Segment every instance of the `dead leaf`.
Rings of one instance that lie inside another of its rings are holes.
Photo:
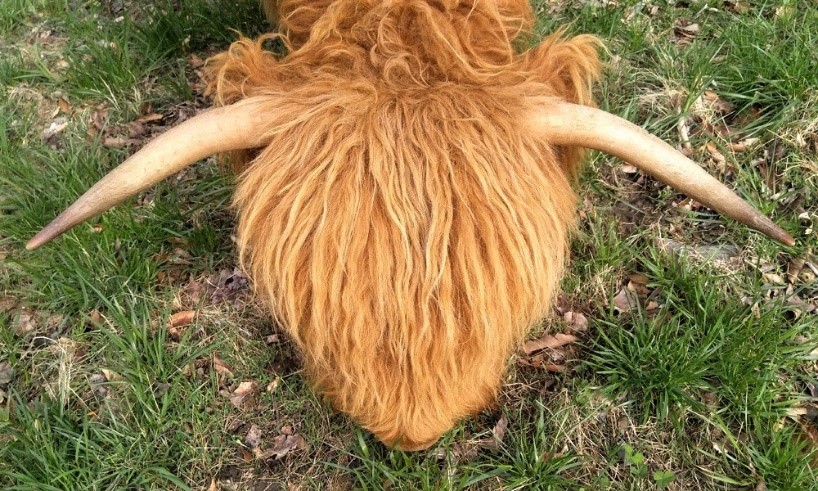
[[[223,301],[231,301],[235,303],[243,293],[249,289],[249,280],[239,268],[221,270],[215,282],[208,285],[212,288],[212,303],[217,303]]]
[[[89,317],[90,321],[94,324],[97,325],[101,325],[103,320],[101,313],[97,310],[95,309],[90,312]]]
[[[114,381],[119,379],[121,377],[117,373],[111,370],[107,369],[101,369],[102,374],[105,378],[106,381]]]
[[[718,112],[724,115],[734,112],[734,106],[730,103],[721,98],[717,93],[711,90],[705,90],[702,95],[703,100],[705,101]]]
[[[726,0],[722,3],[728,11],[738,14],[742,14],[748,11],[750,7],[747,0]]]
[[[230,396],[230,402],[237,408],[241,409],[244,405],[251,397],[255,389],[255,383],[251,381],[249,382],[241,382],[238,387],[234,390]]]
[[[583,314],[578,312],[568,311],[563,316],[564,321],[567,323],[571,331],[576,332],[586,332],[588,329],[588,320]]]
[[[180,342],[182,340],[184,333],[183,329],[175,327],[169,327],[168,329],[168,333],[172,341],[176,342]]]
[[[37,328],[37,324],[35,319],[33,315],[29,314],[20,314],[18,318],[17,323],[16,333],[21,336],[23,336],[29,333],[34,332]]]
[[[192,54],[188,57],[188,61],[191,69],[195,69],[200,68],[206,63],[200,57],[194,54]]]
[[[261,434],[261,430],[257,425],[253,424],[248,431],[244,439],[244,443],[254,454],[258,452],[260,455]]]
[[[186,326],[192,323],[196,316],[198,312],[191,310],[183,311],[172,314],[169,320],[170,327],[176,328]]]
[[[762,273],[763,279],[768,283],[779,285],[784,285],[785,283],[784,279],[777,273],[770,272],[768,273]]]
[[[165,118],[162,114],[156,113],[152,113],[141,116],[134,121],[138,123],[147,124],[156,122],[160,121]]]
[[[229,367],[214,353],[213,356],[213,366],[217,373],[224,375],[229,378],[235,378],[235,376]]]
[[[675,28],[676,33],[690,38],[695,37],[701,30],[699,23],[692,23],[685,25],[680,25]]]
[[[135,145],[141,143],[141,141],[137,139],[117,137],[105,137],[103,140],[103,146],[111,148],[121,149],[131,145]]]
[[[8,361],[2,361],[0,364],[0,386],[6,386],[11,383],[14,378],[14,371]]]
[[[265,459],[273,457],[277,460],[280,459],[292,451],[297,449],[300,450],[307,450],[308,446],[304,438],[300,434],[290,435],[285,435],[283,434],[276,437],[272,448],[262,453],[258,458]]]
[[[747,138],[735,143],[728,143],[728,147],[732,152],[741,153],[746,151],[752,148],[759,142],[759,138]]]
[[[64,97],[60,97],[58,100],[58,104],[59,108],[62,113],[67,114],[71,113],[73,109],[73,107]]]
[[[47,141],[63,131],[68,125],[68,121],[66,117],[59,117],[53,120],[48,127],[44,129],[41,136],[43,141]]]
[[[634,310],[638,307],[638,299],[636,295],[626,287],[622,287],[613,300],[615,310],[622,314]]]
[[[143,137],[147,133],[147,129],[145,125],[138,122],[134,121],[127,124],[129,138],[134,139]]]
[[[153,389],[154,395],[156,398],[160,398],[166,394],[167,394],[171,386],[169,383],[163,382],[154,384]]]
[[[504,414],[499,419],[492,430],[492,437],[479,440],[482,447],[495,451],[500,449],[508,426],[508,421]]]
[[[544,354],[538,354],[528,357],[518,357],[516,360],[517,364],[521,366],[527,366],[535,368],[542,368],[543,366]]]
[[[712,141],[708,141],[705,145],[706,150],[707,150],[711,157],[716,163],[718,166],[719,170],[724,171],[724,164],[727,162],[725,157],[718,148],[718,146]]]
[[[208,491],[218,491],[218,490],[215,478],[211,478],[210,484],[208,488]]]
[[[638,273],[635,273],[628,276],[629,282],[639,285],[643,286],[647,285],[649,281],[649,277],[646,275]]]
[[[741,250],[737,247],[732,245],[718,245],[708,246],[706,245],[692,246],[667,238],[659,238],[656,243],[663,252],[670,252],[680,256],[691,257],[705,262],[716,261],[728,261],[739,256]]]
[[[0,313],[10,312],[12,310],[18,305],[19,301],[15,298],[7,296],[0,296]]]
[[[627,289],[642,297],[647,296],[650,292],[647,286],[649,279],[646,275],[638,274],[633,274],[629,276],[629,280],[627,285]]]
[[[792,284],[797,282],[800,273],[804,267],[805,263],[805,258],[791,258],[787,266],[787,271],[786,273],[788,281]]]
[[[524,345],[523,350],[526,355],[531,355],[531,354],[544,349],[555,349],[577,341],[578,337],[568,334],[558,333],[554,335],[546,335],[539,339],[527,341]]]

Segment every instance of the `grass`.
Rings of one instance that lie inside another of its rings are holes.
[[[818,13],[809,2],[535,2],[539,34],[569,23],[569,33],[593,32],[605,40],[611,56],[597,95],[600,106],[635,121],[673,144],[679,144],[678,119],[688,121],[693,157],[798,237],[795,247],[785,248],[705,210],[680,208],[685,198],[653,180],[622,172],[609,156],[593,155],[581,184],[583,224],[572,245],[573,259],[560,302],[563,310],[583,313],[590,323],[579,344],[568,349],[567,371],[554,374],[533,367],[511,366],[497,407],[457,426],[430,451],[413,454],[392,451],[317,400],[304,383],[295,349],[252,299],[235,264],[229,204],[231,181],[206,161],[78,228],[39,251],[24,252],[24,240],[133,150],[106,147],[105,136],[126,134],[133,119],[154,112],[164,115],[148,135],[205,105],[190,55],[204,58],[225,48],[237,35],[226,26],[252,36],[268,29],[254,0],[137,3],[42,0],[6,0],[0,12],[0,371],[0,488],[15,489],[277,489],[284,486],[318,489],[816,489],[817,318],[802,305],[818,298],[815,274],[793,265],[816,260],[818,209],[818,75],[813,48],[818,40]],[[266,448],[289,434],[301,435],[307,445],[276,459],[257,460],[243,440],[255,424]],[[707,124],[732,128],[729,140],[758,139],[746,152],[732,152],[725,134],[702,131]],[[630,283],[644,301],[635,309],[615,308],[617,294]],[[191,326],[171,327],[172,313],[196,310]],[[509,425],[501,442],[492,443],[492,429],[502,417]],[[241,382],[254,382],[256,389],[247,401],[235,396]],[[534,331],[570,328],[556,315]],[[723,109],[702,105],[702,94],[716,93]],[[710,140],[721,150],[722,164],[702,147]],[[724,261],[707,260],[705,251],[728,252]],[[45,140],[42,132],[54,124],[65,127]]]

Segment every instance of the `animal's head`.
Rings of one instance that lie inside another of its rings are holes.
[[[302,349],[311,380],[339,409],[353,416],[385,442],[416,450],[429,445],[461,418],[484,408],[494,397],[508,357],[531,324],[546,314],[565,263],[568,237],[575,221],[573,182],[584,147],[619,156],[705,204],[789,245],[793,239],[686,157],[629,122],[590,106],[590,85],[598,72],[597,41],[587,35],[565,40],[557,33],[526,52],[515,49],[515,39],[532,21],[525,2],[443,1],[338,1],[281,3],[281,17],[292,51],[279,61],[261,45],[244,38],[210,61],[212,89],[219,107],[185,122],[153,141],[109,174],[28,243],[31,249],[210,154],[230,152],[240,174],[236,198],[240,256],[260,295]]]

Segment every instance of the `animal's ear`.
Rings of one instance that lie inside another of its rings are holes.
[[[599,39],[590,35],[582,35],[570,38],[566,38],[562,29],[546,38],[536,47],[526,52],[523,62],[535,81],[543,83],[553,92],[549,95],[557,96],[568,102],[584,105],[593,105],[591,96],[592,84],[598,79],[602,64],[597,53],[603,45]]]
[[[280,89],[280,65],[271,52],[264,49],[264,42],[276,38],[276,34],[262,35],[256,40],[243,37],[232,43],[229,49],[208,59],[205,66],[205,74],[209,82],[205,94],[213,97],[216,106],[230,105],[257,95],[262,95]],[[257,155],[257,149],[236,149],[222,155],[221,160],[236,173],[240,173]]]
[[[235,103],[243,99],[257,95],[276,86],[279,73],[279,64],[272,52],[265,50],[263,46],[266,41],[276,38],[275,34],[262,35],[256,40],[243,37],[232,43],[228,50],[208,59],[205,66],[206,76],[209,82],[205,95],[213,96],[216,105],[221,106]]]

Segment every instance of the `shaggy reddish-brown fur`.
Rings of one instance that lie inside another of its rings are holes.
[[[339,410],[345,412],[388,444],[416,450],[430,445],[459,420],[492,404],[509,358],[530,327],[547,313],[566,261],[568,237],[575,224],[575,195],[572,186],[582,154],[576,149],[556,148],[526,130],[521,118],[533,99],[554,98],[590,105],[589,86],[599,70],[596,39],[586,36],[567,39],[556,33],[522,54],[514,46],[533,21],[527,2],[437,1],[284,0],[277,5],[283,38],[291,52],[280,60],[262,48],[267,36],[255,41],[243,38],[209,62],[213,77],[211,88],[219,105],[258,95],[269,107],[269,122],[258,130],[270,136],[270,145],[255,152],[232,155],[240,176],[235,200],[241,260],[261,297],[300,347],[311,382]]]

